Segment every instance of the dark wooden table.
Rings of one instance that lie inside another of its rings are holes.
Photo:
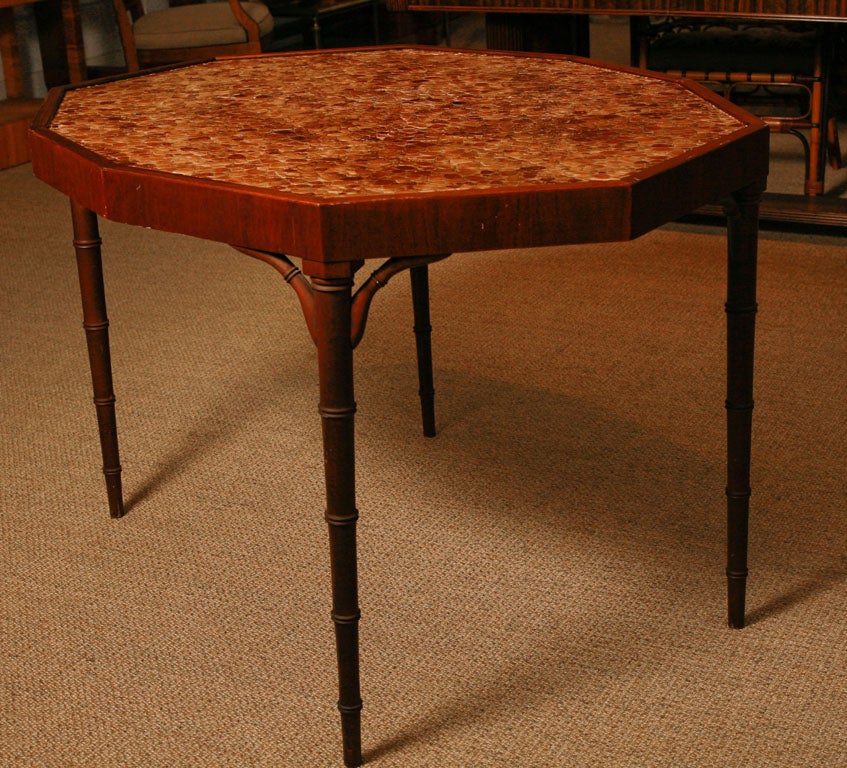
[[[110,510],[115,518],[124,514],[97,214],[117,221],[224,242],[275,267],[294,288],[316,347],[332,578],[332,609],[337,645],[344,762],[351,767],[361,763],[354,437],[353,350],[362,336],[373,296],[396,272],[411,271],[424,432],[435,435],[429,320],[428,264],[459,252],[632,239],[709,202],[723,200],[728,217],[727,370],[728,616],[733,628],[744,624],[756,278],[757,209],[768,166],[768,127],[694,84],[564,57],[416,48],[382,48],[226,59],[52,91],[31,133],[34,173],[70,197],[84,314]],[[354,289],[355,273],[371,258],[385,261]],[[539,286],[539,302],[556,301],[555,288]]]

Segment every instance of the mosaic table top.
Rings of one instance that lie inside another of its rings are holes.
[[[115,164],[305,196],[331,199],[604,182],[637,178],[649,169],[730,136],[745,126],[740,120],[680,84],[637,73],[606,68],[571,59],[414,48],[327,52],[222,60],[70,90],[50,123],[50,130]]]

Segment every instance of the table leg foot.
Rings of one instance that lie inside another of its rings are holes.
[[[85,330],[98,424],[108,502],[111,516],[117,518],[124,514],[115,410],[115,398],[113,390],[109,340],[101,257],[101,245],[96,214],[72,201],[72,216],[74,231],[74,246],[76,254],[83,311],[83,326]]]
[[[414,330],[416,342],[418,372],[423,432],[425,437],[434,437],[436,432],[431,338],[432,328],[430,318],[430,303],[427,265],[423,265],[410,268],[414,317]]]
[[[764,184],[757,184],[737,192],[726,207],[728,230],[727,301],[725,307],[727,318],[727,487],[727,554],[728,624],[734,628],[743,628],[745,620],[745,601],[747,566],[751,441],[753,402],[754,342],[755,335],[758,210]]]
[[[361,765],[360,713],[362,705],[360,694],[358,625],[360,614],[358,602],[356,538],[357,511],[355,503],[354,417],[356,409],[353,387],[353,345],[351,337],[351,298],[353,279],[352,270],[348,277],[313,278],[316,342],[318,354],[320,390],[319,410],[322,422],[326,492],[326,520],[328,524],[332,583],[332,617],[335,629],[339,682],[339,710],[341,714],[343,747],[345,766]]]
[[[734,629],[742,629],[745,625],[746,582],[747,576],[746,572],[742,573],[731,573],[728,569],[727,574],[728,623],[729,626]]]
[[[363,764],[361,745],[361,705],[353,708],[343,708],[339,704],[341,714],[343,752],[344,765],[350,768],[355,768]]]

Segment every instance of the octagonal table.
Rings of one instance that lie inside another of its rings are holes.
[[[565,57],[411,47],[312,52],[215,60],[53,90],[30,133],[35,174],[70,197],[84,314],[110,511],[117,518],[124,513],[97,217],[225,242],[274,266],[295,289],[317,351],[332,578],[332,615],[336,633],[344,762],[350,766],[361,764],[354,439],[353,350],[363,334],[371,299],[394,273],[411,270],[424,433],[434,435],[427,265],[455,252],[631,239],[710,202],[723,199],[728,216],[727,409],[728,614],[731,627],[744,626],[758,202],[767,173],[769,132],[764,124],[692,83]],[[354,290],[354,276],[366,259],[387,260]],[[539,302],[556,300],[550,287],[539,287]]]

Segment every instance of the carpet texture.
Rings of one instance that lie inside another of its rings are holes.
[[[847,260],[844,240],[764,233],[761,250],[748,628],[732,632],[724,619],[724,241],[721,229],[672,225],[627,244],[458,255],[431,267],[438,430],[435,440],[420,436],[408,278],[399,275],[376,299],[357,363],[364,756],[374,768],[847,767]],[[295,297],[275,272],[220,245],[103,222],[104,256],[128,516],[118,522],[107,517],[66,202],[20,167],[0,173],[0,225],[2,441],[0,445],[0,589],[0,765],[18,768],[108,767],[331,768],[340,764],[315,358]]]

